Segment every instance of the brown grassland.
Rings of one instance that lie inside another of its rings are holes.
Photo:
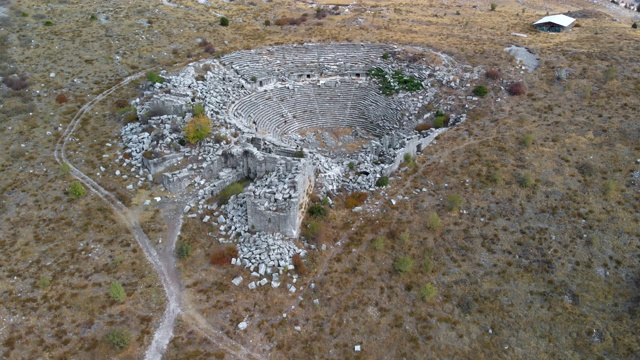
[[[497,10],[490,11],[490,1],[379,0],[329,1],[341,14],[314,19],[315,7],[300,1],[211,1],[207,6],[192,0],[161,1],[21,0],[9,5],[0,23],[0,76],[26,75],[29,87],[18,91],[0,87],[0,173],[0,358],[142,359],[164,310],[165,296],[160,282],[127,229],[100,198],[89,191],[77,200],[68,195],[73,178],[51,156],[62,130],[81,106],[128,75],[147,69],[176,69],[193,60],[209,56],[195,41],[206,38],[219,54],[266,45],[306,42],[385,42],[429,47],[452,56],[460,63],[500,70],[503,80],[482,79],[489,91],[463,125],[451,129],[393,177],[384,193],[371,194],[361,214],[344,208],[346,196],[337,198],[314,241],[328,246],[326,251],[310,252],[304,260],[309,273],[298,278],[296,294],[266,286],[253,291],[230,284],[233,276],[250,274],[240,267],[211,265],[211,255],[222,246],[206,234],[213,230],[197,219],[185,220],[180,239],[192,245],[193,254],[179,263],[187,304],[223,334],[265,358],[395,359],[454,358],[636,358],[640,352],[640,184],[631,178],[640,157],[640,32],[631,28],[633,13],[607,9],[588,1],[496,0]],[[99,104],[83,120],[67,150],[72,163],[131,208],[152,240],[161,239],[167,230],[159,206],[142,202],[155,196],[169,197],[157,183],[135,191],[125,189],[131,181],[116,177],[119,131],[124,119],[117,113],[116,100],[139,97],[139,82],[117,92]],[[232,359],[218,344],[195,330],[186,318],[180,316],[164,358]],[[555,34],[537,33],[530,25],[545,14],[589,9],[570,32]],[[514,43],[528,48],[540,57],[540,68],[531,74],[520,69],[504,48]],[[129,330],[130,346],[117,352],[105,338],[116,328]],[[282,17],[299,18],[306,12],[309,19],[298,26],[264,26]],[[525,96],[507,96],[505,86],[520,79],[528,86]],[[109,285],[120,281],[128,295],[123,303],[109,298]],[[402,274],[394,263],[403,256],[413,261],[413,269]],[[442,226],[429,230],[430,214],[437,214]],[[557,80],[555,70],[571,68],[567,80]],[[451,211],[447,200],[460,198],[460,211]],[[221,28],[217,14],[228,16],[231,26]],[[243,320],[250,326],[242,332],[236,326]],[[437,290],[427,297],[429,283]]]

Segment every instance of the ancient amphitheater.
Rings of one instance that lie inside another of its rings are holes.
[[[419,153],[447,127],[417,132],[416,124],[432,121],[436,109],[450,116],[448,128],[464,121],[466,111],[474,106],[475,98],[468,96],[469,89],[478,78],[479,69],[458,65],[448,56],[426,49],[373,44],[301,44],[241,51],[191,64],[178,72],[163,75],[167,81],[150,86],[142,97],[133,101],[141,121],[126,125],[121,131],[126,152],[117,160],[132,168],[138,186],[156,176],[168,191],[192,196],[191,204],[184,210],[188,217],[200,217],[218,228],[217,236],[221,242],[235,241],[239,243],[240,257],[236,263],[265,271],[287,266],[293,253],[305,252],[283,239],[297,237],[309,194],[313,191],[330,196],[339,191],[374,191],[376,180],[397,170],[405,155]],[[194,104],[202,103],[213,124],[213,136],[193,147],[184,144],[182,129],[192,117]],[[387,74],[399,74],[420,84],[412,91],[395,91],[383,94],[380,79],[372,77],[372,68]],[[233,197],[227,206],[209,205],[205,201],[233,182],[244,178],[253,180],[242,195]],[[263,240],[261,251],[256,251],[255,243]]]

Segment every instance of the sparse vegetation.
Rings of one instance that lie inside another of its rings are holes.
[[[303,150],[298,150],[293,153],[293,157],[298,158],[304,158],[305,156],[305,154]]]
[[[521,140],[521,145],[526,148],[532,147],[531,146],[535,140],[535,136],[532,134],[527,134],[523,136]]]
[[[491,3],[490,5],[490,9],[491,11],[495,11],[497,9],[498,5],[497,3]]]
[[[41,275],[36,283],[36,286],[41,290],[46,288],[49,287],[50,284],[52,279],[50,276],[46,275]]]
[[[508,88],[508,93],[513,96],[518,96],[526,94],[526,87],[524,83],[520,81],[511,84]]]
[[[381,236],[377,236],[379,237],[375,237],[372,241],[372,246],[374,249],[379,251],[384,249],[385,245],[385,238]]]
[[[221,191],[220,192],[217,197],[217,201],[219,205],[223,205],[227,204],[229,200],[233,195],[237,195],[243,192],[244,191],[244,187],[241,183],[237,182],[234,182],[225,188]]]
[[[164,83],[165,79],[156,72],[154,71],[150,71],[146,73],[146,79],[153,84],[160,83]]]
[[[486,71],[485,76],[486,77],[489,79],[494,80],[499,80],[502,76],[502,74],[497,70],[494,69]]]
[[[387,176],[382,176],[376,181],[375,185],[378,187],[384,187],[388,186],[389,182],[389,180]]]
[[[69,196],[74,199],[77,199],[85,195],[86,191],[83,185],[78,181],[74,181],[73,183],[72,181],[69,191]]]
[[[459,211],[462,204],[462,198],[460,195],[454,194],[455,195],[451,195],[447,196],[446,201],[446,206],[449,211],[453,212],[457,212]]]
[[[406,256],[402,256],[404,257],[397,258],[394,262],[394,269],[399,273],[403,274],[408,273],[412,271],[414,264],[414,262],[410,257]]]
[[[443,228],[442,227],[441,221],[437,213],[431,213],[428,215],[427,222],[427,226],[428,230],[437,231]]]
[[[427,122],[424,122],[417,125],[416,124],[415,130],[419,132],[428,130],[434,127],[433,126],[431,123]]]
[[[66,95],[61,93],[56,96],[55,101],[59,104],[63,104],[68,102],[69,101],[67,96]]]
[[[117,281],[115,281],[110,284],[110,288],[109,293],[110,297],[117,302],[122,302],[124,301],[126,297],[126,293],[123,286]]]
[[[605,197],[610,198],[614,196],[617,190],[617,185],[614,181],[610,180],[606,180],[602,186],[602,192]]]
[[[306,276],[308,274],[308,270],[300,254],[294,254],[292,258],[292,263],[297,273],[302,276]]]
[[[230,26],[229,25],[229,19],[226,17],[221,17],[220,20],[220,25],[224,27]]]
[[[489,90],[483,85],[478,85],[480,86],[476,86],[473,90],[473,94],[477,96],[482,97],[488,94]]]
[[[311,204],[313,205],[309,206],[308,212],[311,217],[316,218],[323,218],[327,216],[328,214],[328,210],[323,206],[319,204]]]
[[[420,288],[420,297],[421,297],[423,301],[427,301],[428,302],[433,300],[437,295],[437,291],[434,285],[430,283],[427,283],[427,284]]]
[[[197,103],[193,105],[193,115],[194,117],[198,117],[204,115],[205,113],[205,109],[203,104],[201,103]]]
[[[72,169],[70,165],[68,163],[64,162],[60,164],[60,166],[59,170],[62,175],[68,175],[70,174]]]
[[[231,258],[238,258],[238,252],[237,248],[235,244],[228,244],[221,247],[214,251],[211,257],[211,264],[217,266],[227,265],[231,264]]]
[[[368,193],[364,192],[357,192],[350,194],[347,198],[345,203],[345,207],[348,209],[352,209],[361,205],[368,199]]]
[[[534,179],[531,175],[527,173],[523,173],[518,176],[517,181],[521,188],[532,188],[535,183]]]
[[[190,257],[192,252],[192,245],[187,242],[183,241],[178,241],[176,245],[176,252],[179,258],[182,259],[186,259]]]
[[[120,351],[126,349],[130,344],[131,340],[131,336],[128,330],[121,329],[114,329],[109,332],[106,338],[107,342],[113,346],[116,350]]]

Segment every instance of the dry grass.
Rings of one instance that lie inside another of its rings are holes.
[[[208,263],[215,246],[207,227],[197,220],[187,221],[182,235],[194,246],[193,255],[180,265],[193,307],[231,338],[258,352],[267,348],[272,357],[354,358],[354,344],[363,344],[362,357],[414,358],[421,354],[439,354],[442,358],[493,357],[599,356],[629,358],[640,352],[637,334],[639,196],[628,180],[638,154],[637,93],[637,33],[631,33],[630,24],[600,19],[579,19],[581,26],[559,36],[534,32],[529,25],[544,14],[593,6],[580,0],[559,4],[527,0],[525,13],[516,1],[501,1],[496,11],[489,11],[489,2],[481,1],[477,7],[430,1],[362,1],[343,14],[314,20],[314,9],[299,1],[212,2],[208,8],[192,0],[175,0],[188,8],[173,8],[145,1],[109,4],[72,0],[52,5],[26,0],[17,3],[0,30],[0,37],[10,38],[10,57],[1,49],[2,61],[18,66],[11,72],[29,75],[30,92],[9,90],[0,97],[0,133],[7,150],[0,155],[1,180],[0,239],[2,290],[0,352],[4,358],[140,358],[164,309],[162,289],[128,232],[93,193],[72,202],[64,194],[71,179],[60,174],[51,156],[60,124],[65,125],[81,105],[125,76],[142,69],[174,67],[199,57],[270,44],[328,41],[394,42],[432,47],[454,56],[460,62],[500,70],[503,80],[495,80],[496,88],[521,79],[528,85],[527,95],[500,100],[487,96],[465,124],[448,132],[422,155],[414,177],[408,172],[389,189],[410,197],[394,206],[379,196],[368,203],[380,202],[374,213],[358,214],[335,208],[324,223],[326,244],[344,243],[338,250],[312,253],[304,260],[310,273],[295,285],[305,289],[295,294],[265,286],[254,292],[230,284],[232,277],[247,274],[239,267],[215,268]],[[138,206],[144,198],[124,189],[128,181],[114,177],[117,146],[105,147],[118,136],[119,121],[113,114],[115,100],[136,98],[139,92],[131,86],[96,108],[82,125],[68,151],[73,164],[91,175],[104,165],[108,170],[95,179],[129,205]],[[222,358],[223,352],[181,320],[166,357]],[[523,75],[503,48],[514,42],[530,48],[542,59],[539,71]],[[111,327],[127,327],[135,341],[124,353],[116,354],[103,339]],[[123,305],[113,305],[107,300],[108,283],[118,280],[130,295]],[[400,277],[393,272],[393,259],[407,255],[416,262],[411,276]],[[263,26],[265,20],[299,16],[309,12],[309,20],[298,26]],[[390,232],[410,231],[409,242],[390,235],[381,250],[368,249],[372,239]],[[452,215],[443,200],[452,195],[462,195],[467,214]],[[442,233],[424,231],[428,213],[437,212],[443,223]],[[513,174],[530,173],[538,181],[532,189],[520,189]],[[152,209],[138,213],[155,235],[162,233]],[[436,287],[439,295],[430,303],[422,302],[420,288],[429,283]],[[567,82],[555,81],[556,68],[571,68]],[[519,144],[523,134],[535,135],[535,146],[526,149]],[[228,28],[219,27],[215,13],[223,13],[232,21]],[[241,334],[235,326],[247,317],[251,327]],[[425,270],[426,249],[431,249],[432,272]],[[52,277],[49,287],[36,286],[43,275]],[[58,104],[54,97],[64,92],[70,102]],[[208,38],[210,48],[199,47],[196,38]],[[513,38],[511,31],[527,34],[527,38]],[[430,191],[416,195],[411,190],[425,187]]]

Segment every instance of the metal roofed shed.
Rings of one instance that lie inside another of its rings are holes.
[[[547,16],[541,19],[534,23],[534,25],[538,30],[548,32],[559,32],[564,31],[571,28],[575,23],[576,19],[570,17],[565,15],[560,14],[558,15]]]

